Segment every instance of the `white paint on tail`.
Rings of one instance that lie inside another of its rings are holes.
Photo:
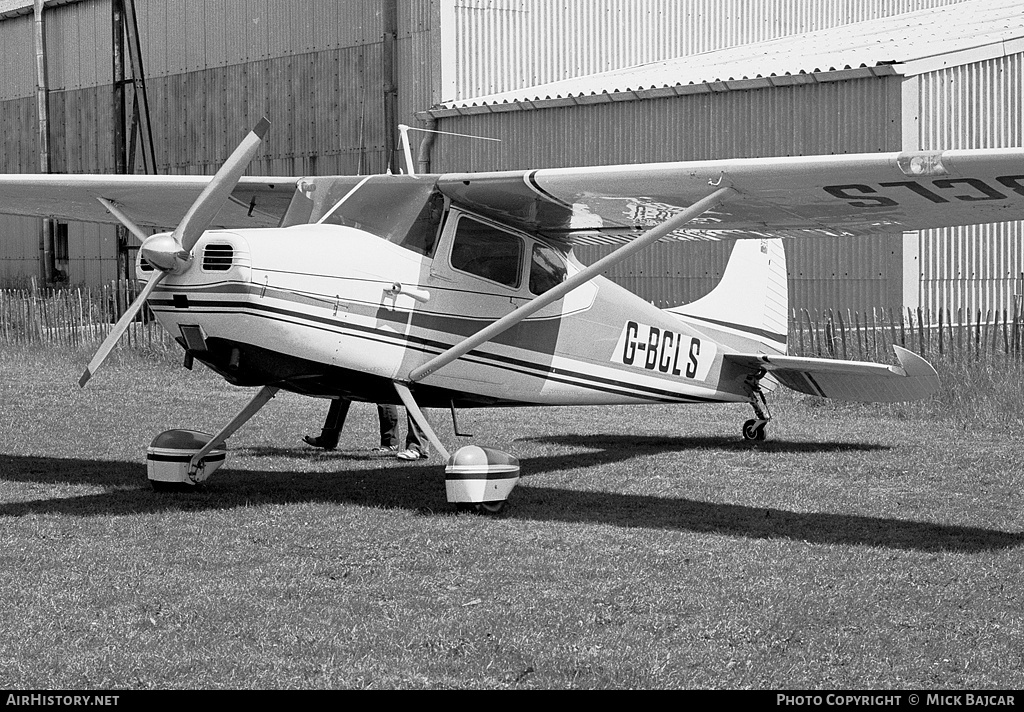
[[[738,351],[771,354],[785,354],[788,328],[788,288],[785,252],[782,239],[745,239],[736,241],[721,281],[710,293],[695,302],[665,310],[705,331],[714,331],[724,344]]]

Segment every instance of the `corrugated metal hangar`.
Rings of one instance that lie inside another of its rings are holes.
[[[266,114],[274,128],[251,173],[275,175],[369,173],[400,168],[397,123],[496,139],[485,141],[440,134],[413,133],[422,167],[437,172],[721,158],[1024,145],[1022,130],[1024,66],[1024,7],[1016,0],[564,0],[305,0],[0,0],[0,44],[5,66],[0,78],[0,111],[5,131],[1,171],[212,173],[248,127]],[[792,306],[811,310],[909,307],[1003,309],[1020,292],[1024,258],[1024,227],[1016,223],[854,240],[788,242]],[[125,273],[126,243],[113,227],[79,224],[57,227],[47,239],[37,220],[0,218],[0,285],[39,275],[47,258],[70,283],[107,281]],[[695,299],[709,289],[724,265],[725,245],[663,244],[608,275],[662,307]],[[602,254],[599,247],[577,250],[585,263]]]

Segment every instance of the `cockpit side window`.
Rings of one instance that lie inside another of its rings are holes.
[[[429,257],[433,256],[437,238],[444,213],[445,206],[443,196],[435,190],[428,199],[405,235],[397,243],[402,246]]]
[[[533,246],[529,279],[529,287],[531,294],[540,295],[561,283],[566,277],[566,267],[564,259],[560,253],[547,245],[538,243]]]
[[[522,239],[516,236],[467,217],[461,217],[458,223],[451,251],[451,264],[454,269],[497,282],[508,287],[516,288],[520,286],[524,248]]]

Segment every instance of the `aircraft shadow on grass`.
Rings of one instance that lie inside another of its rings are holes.
[[[535,437],[531,442],[596,448],[589,451],[522,458],[523,481],[514,492],[506,516],[539,521],[561,521],[725,535],[761,539],[786,539],[818,544],[863,545],[906,550],[979,552],[1018,547],[1024,543],[1024,533],[892,518],[830,513],[813,513],[667,497],[565,489],[530,485],[530,478],[540,474],[608,464],[649,453],[701,449],[749,452],[753,446],[725,437],[636,437],[621,435]],[[88,485],[105,487],[104,493],[0,503],[0,518],[38,514],[68,514],[76,516],[109,516],[188,509],[195,510],[306,502],[321,502],[413,510],[429,516],[453,511],[445,500],[440,464],[405,464],[352,452],[324,453],[306,448],[257,448],[236,450],[237,455],[279,455],[303,459],[338,457],[344,461],[379,459],[378,468],[327,472],[263,471],[232,468],[229,463],[193,494],[159,494],[150,490],[143,463],[0,455],[0,480],[61,485]],[[757,444],[754,448],[768,452],[859,451],[888,449],[884,446],[859,443],[795,443],[775,440]]]
[[[584,456],[578,453],[567,455],[563,464],[552,458],[528,458],[523,462],[534,462],[538,465],[524,470],[521,476],[526,477],[550,471],[575,467],[582,457],[585,465],[600,465],[633,459],[636,455],[701,450],[712,450],[726,452],[806,453],[859,451],[863,452],[888,450],[890,446],[860,442],[808,442],[769,440],[752,443],[730,436],[639,436],[622,434],[560,435],[517,439],[516,443],[532,443],[589,450]],[[247,447],[233,452],[259,457],[284,457],[308,461],[319,461],[328,457],[335,460],[363,461],[380,460],[381,456],[366,450],[346,450],[342,444],[338,449],[329,453],[309,447],[263,446]]]
[[[802,453],[889,450],[889,446],[871,443],[855,442],[807,442],[772,439],[759,442],[749,442],[730,435],[714,436],[638,436],[626,434],[602,434],[580,435],[568,434],[564,435],[523,438],[516,442],[592,449],[596,452],[586,454],[590,459],[587,464],[603,464],[635,458],[638,454],[664,452],[703,450],[713,450],[725,452],[749,452],[753,450],[770,453]],[[579,456],[574,454],[569,457],[576,460]],[[547,466],[545,470],[556,469]]]

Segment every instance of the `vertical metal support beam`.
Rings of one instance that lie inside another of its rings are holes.
[[[49,136],[49,114],[45,40],[44,11],[43,0],[34,0],[33,6],[34,16],[34,41],[37,89],[37,110],[39,165],[40,172],[45,174],[51,171]],[[41,221],[39,241],[40,277],[42,284],[48,284],[52,281],[54,265],[53,260],[53,225],[51,220],[45,218]]]
[[[127,148],[126,139],[124,41],[124,9],[123,0],[112,0],[111,5],[112,37],[112,62],[113,108],[114,121],[113,130],[113,147],[115,171],[119,175],[127,173]]]
[[[123,0],[124,20],[128,50],[132,71],[132,81],[134,85],[133,116],[139,127],[142,146],[144,169],[146,174],[156,174],[156,159],[146,84],[142,53],[135,7],[135,0]]]
[[[922,305],[922,265],[920,261],[921,247],[921,232],[903,232],[899,265],[895,267],[891,279],[895,279],[896,275],[901,276],[901,292],[893,297],[899,297],[901,309],[916,309]],[[900,85],[900,105],[902,109],[901,138],[901,151],[917,151],[921,149],[921,76],[904,77]],[[897,301],[893,298],[891,304]]]
[[[124,58],[124,0],[112,0],[111,5],[112,39],[112,78],[113,94],[112,101],[113,123],[112,133],[115,174],[128,174],[126,131],[125,71]],[[131,267],[128,250],[128,235],[124,226],[116,226],[117,273],[120,279],[131,280]]]
[[[397,65],[398,0],[382,0],[382,21],[383,25],[382,50],[383,100],[386,170],[392,172],[398,172],[396,163],[397,99],[398,90]]]

